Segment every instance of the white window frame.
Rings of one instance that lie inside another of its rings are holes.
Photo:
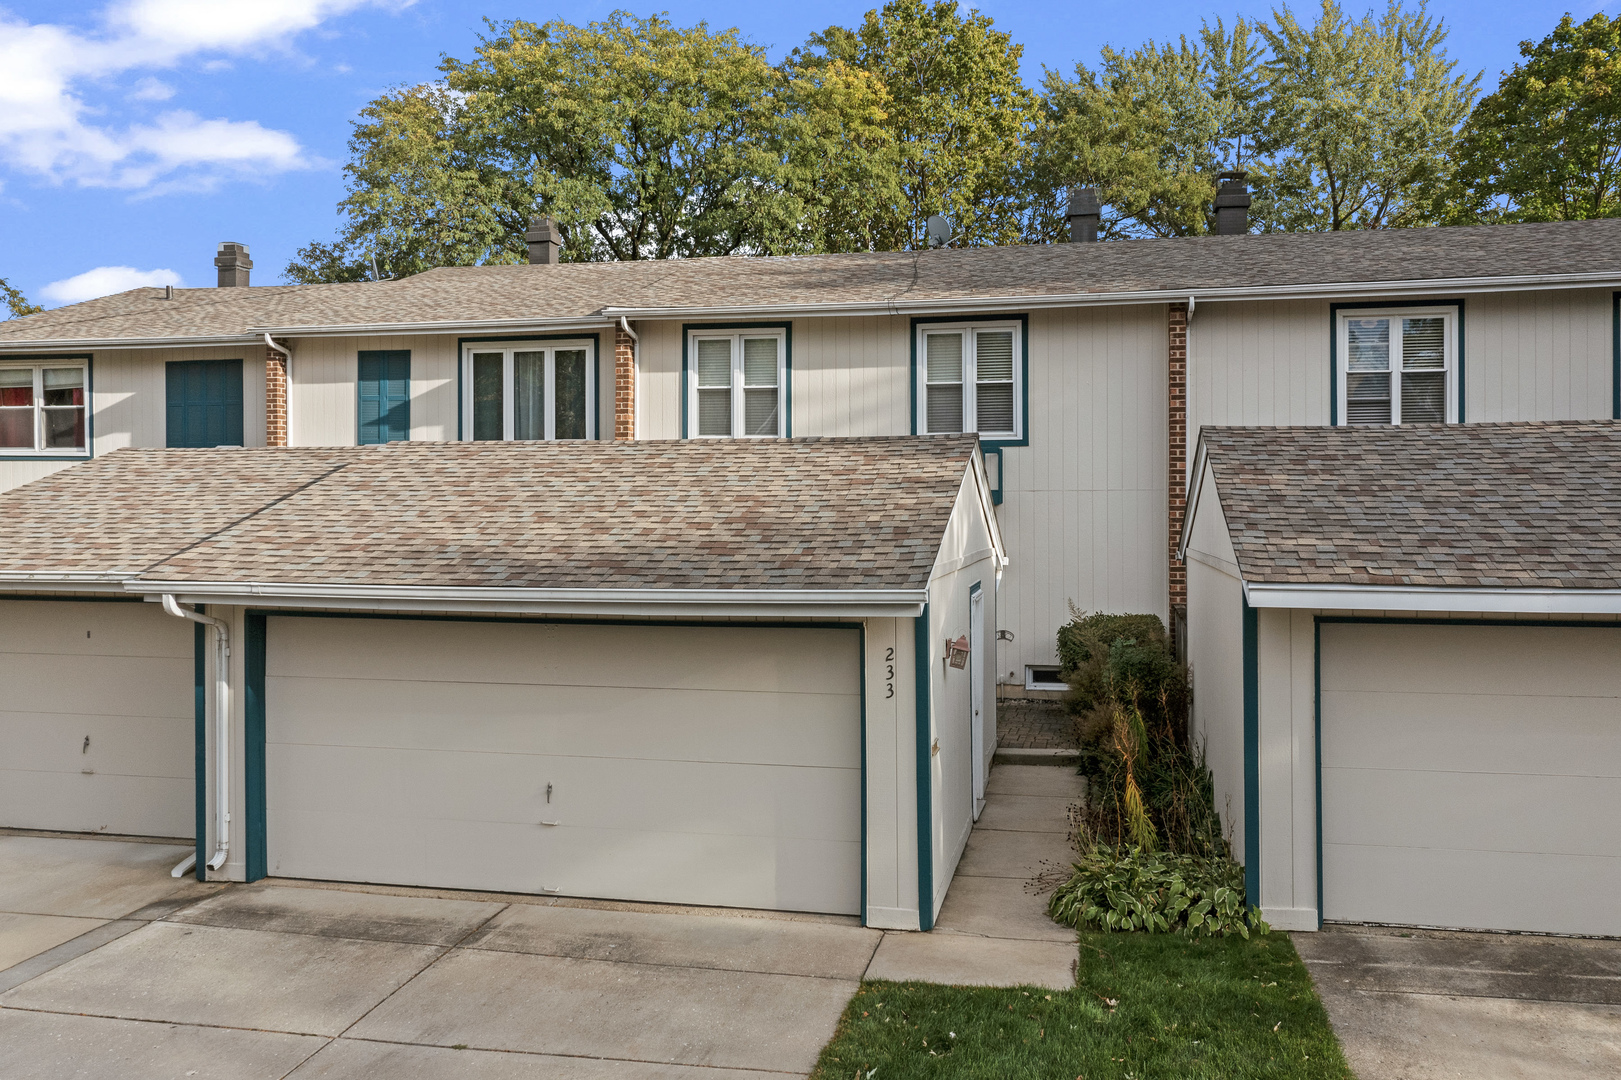
[[[1350,371],[1349,321],[1353,319],[1382,318],[1390,319],[1392,328],[1390,348],[1391,368],[1391,423],[1399,425],[1401,421],[1401,320],[1405,318],[1441,317],[1445,320],[1443,334],[1445,405],[1445,423],[1457,423],[1459,411],[1458,378],[1458,308],[1454,305],[1435,306],[1394,306],[1386,308],[1341,309],[1337,314],[1336,337],[1337,370],[1336,375],[1337,426],[1350,426],[1347,384]],[[1431,368],[1414,370],[1435,371]]]
[[[1004,321],[926,322],[916,326],[916,368],[914,375],[916,390],[915,430],[921,434],[929,434],[927,408],[927,336],[931,334],[959,332],[963,335],[963,433],[979,433],[984,440],[995,442],[1021,442],[1024,438],[1025,401],[1023,324],[1017,319]],[[977,432],[977,334],[987,332],[1012,331],[1013,409],[1014,430],[1008,432]]]
[[[89,379],[89,363],[83,359],[66,359],[62,360],[36,360],[23,363],[0,362],[0,369],[9,371],[30,370],[33,378],[31,411],[34,444],[32,448],[14,447],[0,447],[0,457],[24,457],[35,458],[43,456],[70,458],[75,457],[89,458],[91,454],[91,417],[93,405]],[[80,371],[83,388],[85,423],[85,446],[72,448],[45,446],[44,414],[47,408],[44,404],[43,372],[47,370],[76,369]]]
[[[693,328],[687,332],[687,436],[694,439],[749,438],[782,438],[787,430],[788,387],[787,350],[787,330],[783,327],[751,328],[706,330]],[[744,435],[745,404],[744,343],[745,339],[774,339],[777,344],[777,424],[775,433],[764,435]],[[700,340],[729,340],[731,344],[731,435],[699,435],[699,397],[698,344]]]
[[[555,442],[556,413],[555,408],[555,352],[582,349],[586,350],[586,441],[598,439],[597,368],[595,342],[590,338],[553,340],[474,342],[464,343],[461,364],[462,405],[461,428],[462,441],[474,441],[474,420],[475,400],[473,374],[473,354],[503,353],[503,433],[501,441],[513,441],[515,429],[515,353],[544,352],[544,438]]]

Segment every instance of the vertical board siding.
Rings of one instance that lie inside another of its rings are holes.
[[[848,437],[910,434],[911,410],[909,319],[899,316],[803,319],[795,321],[792,381],[793,429],[794,435]]]
[[[411,336],[292,339],[294,354],[289,391],[289,444],[301,446],[357,445],[359,353],[396,350],[410,353],[409,438],[414,441],[449,441],[457,439],[457,339],[453,336]]]
[[[680,322],[664,321],[643,321],[636,328],[641,339],[637,359],[638,375],[637,426],[639,439],[677,439],[681,437],[681,395],[682,332]]]
[[[1577,420],[1610,418],[1612,389],[1612,317],[1610,293],[1605,290],[1572,290],[1478,295],[1468,297],[1465,337],[1465,415],[1469,421]]]
[[[1164,548],[1167,526],[1166,496],[1167,329],[1164,305],[1035,312],[1030,315],[1029,446],[1008,446],[1003,453],[1003,500],[998,516],[1011,561],[1000,588],[998,626],[1014,632],[1013,642],[999,642],[998,682],[1023,683],[1023,665],[1056,663],[1055,631],[1070,618],[1069,605],[1093,611],[1169,613]]]

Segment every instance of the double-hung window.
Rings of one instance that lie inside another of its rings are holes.
[[[0,365],[0,456],[45,453],[72,455],[88,455],[87,428],[88,385],[86,364],[56,361],[33,365]]]
[[[688,333],[688,409],[691,433],[699,437],[780,437],[786,434],[783,402],[786,379],[786,333],[783,329],[727,332],[693,330]]]
[[[594,343],[589,340],[472,344],[465,347],[463,362],[463,434],[469,440],[527,440],[594,439],[596,435],[596,399]]]
[[[925,433],[975,432],[988,439],[1017,440],[1023,437],[1023,378],[1021,327],[1017,322],[954,325],[926,324],[918,326],[919,385],[918,430]]]
[[[1342,358],[1338,375],[1339,423],[1349,425],[1444,423],[1457,420],[1457,309],[1452,307],[1343,310],[1339,316],[1337,353]]]

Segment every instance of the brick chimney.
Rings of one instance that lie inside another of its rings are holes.
[[[223,242],[218,245],[215,263],[218,273],[217,287],[248,287],[252,263],[247,245],[236,242]]]
[[[536,215],[530,219],[530,225],[525,236],[528,248],[528,263],[533,264],[555,264],[561,261],[562,234],[555,220],[549,215]]]
[[[1215,211],[1215,234],[1220,235],[1244,235],[1249,232],[1248,211],[1252,201],[1247,188],[1247,173],[1239,170],[1220,173],[1218,178],[1220,183],[1214,203]]]
[[[1066,218],[1069,228],[1069,242],[1097,242],[1101,219],[1101,205],[1095,188],[1090,185],[1070,189]]]

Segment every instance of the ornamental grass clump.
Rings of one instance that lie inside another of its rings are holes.
[[[1257,909],[1245,905],[1243,869],[1233,863],[1202,752],[1189,739],[1187,723],[1189,688],[1186,671],[1170,653],[1162,622],[1153,615],[1087,615],[1077,612],[1059,634],[1059,653],[1081,735],[1082,771],[1089,777],[1089,797],[1074,815],[1079,853],[1072,877],[1053,894],[1048,910],[1058,922],[1101,929],[1216,934],[1266,932]]]

